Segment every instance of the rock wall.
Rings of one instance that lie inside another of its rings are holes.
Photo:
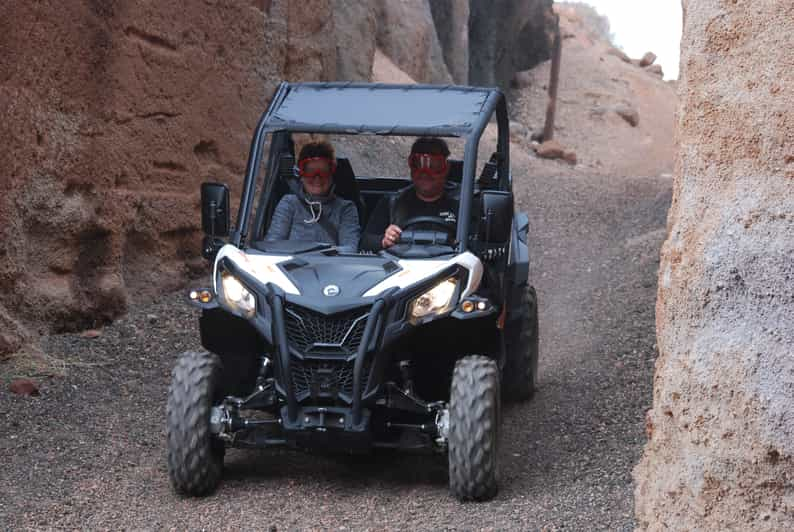
[[[662,250],[657,308],[659,358],[656,365],[653,406],[647,417],[649,439],[642,459],[635,471],[637,517],[641,528],[653,530],[790,530],[794,521],[794,111],[794,3],[774,0],[684,0],[685,21],[682,43],[678,137],[679,146],[673,203],[668,222],[669,236]]]
[[[100,325],[123,313],[129,306],[175,288],[207,268],[198,256],[200,245],[198,206],[199,183],[209,180],[227,182],[232,188],[232,205],[236,207],[252,129],[279,80],[372,80],[377,46],[382,49],[380,76],[443,83],[468,81],[468,0],[441,0],[434,6],[427,0],[357,2],[352,0],[251,0],[244,2],[190,0],[180,3],[77,0],[67,3],[44,0],[37,2],[3,2],[0,6],[0,167],[0,292],[0,356],[15,350],[38,333],[68,331]]]
[[[196,0],[178,4],[154,2],[102,2],[85,0],[72,2],[5,2],[0,9],[0,136],[4,147],[0,154],[0,180],[3,192],[0,208],[0,327],[0,353],[15,350],[30,333],[90,327],[119,315],[130,304],[183,284],[186,278],[205,267],[199,261],[198,184],[206,180],[226,181],[238,192],[252,130],[278,79],[331,79],[335,77],[335,47],[321,46],[309,36],[333,30],[325,25],[330,13],[325,2],[258,1],[234,4]]]
[[[443,57],[447,68],[454,82],[460,84],[467,84],[469,77],[469,44],[468,40],[470,11],[469,0],[432,0],[429,4],[434,24],[443,53]]]
[[[370,79],[373,68],[376,45],[375,39],[378,29],[378,24],[375,7],[372,2],[362,2],[358,0],[332,0],[334,31],[336,46],[337,70],[337,79],[348,80],[366,81]]]
[[[432,16],[429,0],[410,0],[404,1],[378,0],[376,10],[378,22],[377,45],[394,63],[415,80],[430,83],[453,83],[445,62],[444,56]]]
[[[469,37],[469,81],[472,85],[499,86],[506,89],[515,72],[529,69],[542,61],[550,58],[553,31],[555,26],[555,16],[552,9],[553,0],[470,0]]]
[[[337,53],[337,40],[335,36],[334,11],[332,3],[328,0],[302,0],[298,2],[288,0],[273,7],[283,10],[286,3],[286,35],[273,34],[266,29],[264,34],[248,34],[243,37],[268,48],[283,49],[285,44],[284,68],[281,79],[292,80],[312,80],[319,81],[336,79],[338,62]],[[271,12],[271,16],[276,15],[276,21],[281,13]],[[281,80],[272,78],[268,78],[276,82]]]
[[[514,73],[534,66],[550,57],[552,38],[556,23],[551,0],[376,0],[365,5],[374,6],[377,23],[377,45],[394,64],[418,82],[433,83],[455,83],[501,87],[506,90]]]

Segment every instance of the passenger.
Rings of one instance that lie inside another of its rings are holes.
[[[369,219],[362,241],[362,248],[372,251],[386,249],[394,245],[399,238],[406,220],[419,216],[432,216],[455,224],[458,208],[458,202],[448,195],[445,186],[449,170],[448,157],[450,152],[445,140],[433,137],[421,137],[413,143],[409,159],[409,164],[413,186],[406,190],[393,202],[387,197],[382,198]],[[419,224],[413,228],[422,229],[439,230],[438,226],[431,224]]]
[[[332,178],[336,165],[334,150],[330,143],[322,141],[305,144],[299,154],[298,167],[302,187],[294,194],[285,195],[276,206],[266,237],[267,240],[295,240],[332,243],[336,245],[357,249],[360,237],[360,228],[357,210],[353,202],[334,196]]]

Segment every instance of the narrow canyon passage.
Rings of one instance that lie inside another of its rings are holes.
[[[541,331],[540,389],[534,401],[505,407],[501,451],[502,477],[500,494],[490,503],[460,505],[448,495],[445,467],[438,457],[383,454],[368,458],[317,456],[283,450],[265,452],[232,450],[227,454],[225,480],[214,495],[201,499],[181,499],[173,493],[167,479],[164,452],[164,399],[175,354],[197,346],[195,314],[176,293],[153,305],[136,309],[92,340],[73,335],[52,336],[45,341],[45,353],[63,362],[68,376],[44,384],[44,397],[34,401],[0,391],[0,412],[13,437],[2,439],[3,454],[10,457],[0,481],[0,520],[10,526],[115,527],[235,528],[386,528],[421,529],[489,527],[512,528],[630,529],[634,526],[631,469],[639,458],[644,440],[644,412],[650,407],[652,373],[655,353],[654,306],[658,256],[670,194],[669,178],[568,177],[544,178],[516,178],[518,207],[530,213],[531,277],[539,292]],[[526,177],[527,171],[517,159],[513,174]]]

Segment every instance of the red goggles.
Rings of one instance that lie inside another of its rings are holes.
[[[336,163],[330,159],[325,157],[310,157],[299,160],[298,165],[299,173],[301,177],[313,178],[316,177],[327,178],[332,176],[335,170]]]
[[[443,175],[447,170],[448,165],[447,156],[440,154],[415,153],[410,155],[409,160],[409,167],[414,171],[422,173],[426,173],[431,175],[438,176]]]

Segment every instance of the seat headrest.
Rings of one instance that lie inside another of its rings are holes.
[[[296,177],[297,175],[295,164],[295,157],[290,154],[286,153],[282,154],[279,160],[279,166],[278,173],[279,177],[288,179]]]
[[[459,183],[462,181],[463,173],[463,161],[455,159],[448,159],[449,172],[448,173],[447,179],[454,182]]]
[[[335,182],[341,181],[348,182],[352,180],[354,183],[355,179],[355,175],[353,171],[352,166],[347,158],[336,158],[337,163],[333,178]]]

